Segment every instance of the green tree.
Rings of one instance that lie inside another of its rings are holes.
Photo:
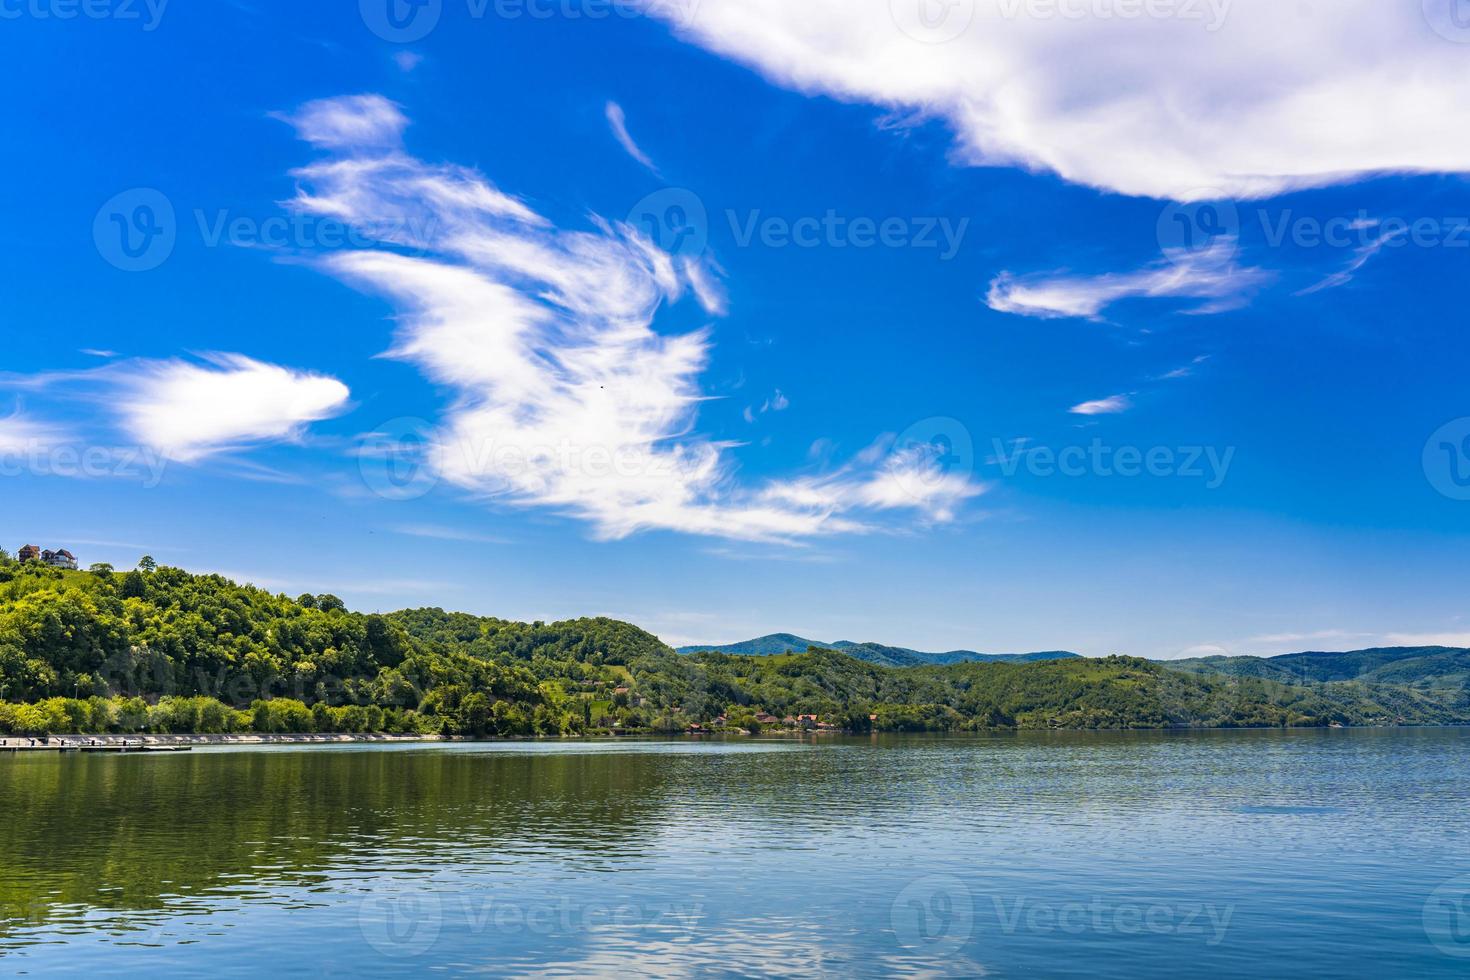
[[[141,572],[135,570],[127,573],[123,578],[123,583],[120,594],[125,598],[144,598],[147,593],[147,581]]]

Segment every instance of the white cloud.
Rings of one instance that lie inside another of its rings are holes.
[[[397,105],[379,95],[369,94],[308,103],[296,115],[282,118],[294,126],[303,139],[325,148],[373,146],[381,149],[399,145],[407,120]]]
[[[790,407],[790,401],[780,389],[776,389],[773,395],[765,400],[759,409],[752,405],[746,407],[743,412],[743,417],[747,423],[754,423],[758,415],[762,415],[771,412],[781,412]]]
[[[605,115],[613,135],[628,155],[655,175],[660,175],[659,169],[649,157],[638,145],[629,133],[623,108],[615,101],[607,101],[605,108]]]
[[[1105,398],[1081,403],[1070,408],[1069,413],[1087,416],[1093,416],[1107,414],[1119,414],[1125,412],[1133,406],[1131,401],[1126,395],[1116,395]]]
[[[1210,359],[1209,355],[1201,355],[1196,357],[1188,364],[1172,370],[1161,376],[1159,380],[1177,380],[1193,376],[1197,367]]]
[[[42,451],[68,441],[70,437],[64,430],[51,424],[32,420],[16,412],[9,416],[0,418],[0,454],[11,455],[24,455],[38,450]]]
[[[1184,200],[1269,196],[1294,188],[1328,185],[1382,172],[1470,172],[1470,77],[1448,13],[1454,0],[1337,0],[1308,9],[1282,0],[1209,0],[1133,5],[1131,17],[1115,0],[1042,4],[1036,0],[801,0],[669,0],[649,8],[694,43],[754,67],[775,82],[799,90],[945,119],[956,133],[959,157],[970,164],[1016,166],[1053,172],[1069,181],[1124,194]]]
[[[404,50],[393,53],[393,59],[402,72],[411,73],[423,60],[423,55],[416,52]]]
[[[112,387],[108,401],[118,413],[122,425],[133,437],[173,459],[188,462],[255,443],[296,438],[306,424],[339,414],[347,405],[350,390],[337,379],[256,361],[239,354],[218,354],[201,363],[181,361],[133,361],[92,373]]]
[[[426,524],[397,525],[387,530],[400,535],[438,540],[501,545],[510,543],[507,539],[490,535],[480,534],[449,526]]]
[[[1277,646],[1287,644],[1296,644],[1329,640],[1340,640],[1359,639],[1373,635],[1372,634],[1336,629],[1329,629],[1310,632],[1282,633],[1252,637],[1247,642],[1251,643]]]
[[[1354,250],[1353,256],[1343,268],[1327,276],[1318,282],[1300,291],[1295,295],[1302,296],[1339,287],[1351,282],[1355,274],[1382,250],[1408,233],[1408,228],[1399,228],[1380,233]],[[1355,223],[1355,231],[1365,226]],[[1378,222],[1369,222],[1368,227],[1376,226]]]
[[[1385,645],[1410,647],[1429,646],[1439,646],[1461,648],[1470,648],[1470,633],[1433,633],[1427,634],[1393,633],[1384,637]]]
[[[1221,240],[1199,250],[1169,249],[1160,260],[1133,272],[1078,275],[1055,273],[1017,277],[1004,272],[991,282],[986,301],[989,307],[999,312],[1043,318],[1077,317],[1097,319],[1105,308],[1120,300],[1136,298],[1187,298],[1207,301],[1187,311],[1198,314],[1219,313],[1245,304],[1253,292],[1273,278],[1273,274],[1258,268],[1239,265],[1234,258],[1235,240]]]
[[[707,308],[713,270],[701,266],[705,282],[626,223],[592,217],[592,231],[561,231],[471,170],[423,163],[376,138],[380,126],[347,118],[357,111],[378,118],[380,105],[369,97],[309,105],[295,119],[333,119],[328,141],[314,138],[320,127],[306,127],[302,135],[339,154],[297,172],[304,186],[293,204],[303,211],[332,215],[363,229],[420,228],[417,258],[380,248],[338,252],[321,260],[327,269],[352,282],[387,295],[401,308],[401,327],[390,355],[412,362],[455,397],[432,441],[431,463],[445,481],[483,497],[549,508],[590,522],[598,535],[617,539],[650,528],[749,540],[788,541],[813,535],[869,530],[862,515],[905,508],[933,521],[950,518],[957,503],[980,491],[960,475],[929,481],[921,463],[893,456],[822,480],[819,492],[801,495],[803,480],[742,487],[729,460],[729,445],[693,433],[701,393],[696,380],[708,357],[709,335],[703,331],[666,337],[652,329],[657,311],[691,291]],[[336,133],[366,132],[359,146],[337,140]]]

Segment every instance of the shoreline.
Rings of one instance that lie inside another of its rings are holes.
[[[53,735],[46,741],[34,736],[0,736],[0,755],[24,752],[117,751],[187,751],[196,747],[293,745],[297,746],[367,744],[501,743],[559,741],[624,741],[681,738],[694,742],[727,738],[757,741],[802,741],[806,737],[864,737],[880,735],[906,735],[991,737],[1030,734],[1142,734],[1369,731],[1470,728],[1466,725],[1449,724],[1421,726],[1314,726],[1302,727],[1131,729],[998,729],[961,733],[915,733],[773,732],[757,735],[729,732],[677,733],[649,733],[612,735],[495,737],[477,738],[434,734],[296,733],[265,734],[249,733],[213,734]]]
[[[365,743],[372,744],[427,743],[447,741],[444,737],[436,734],[416,735],[363,734],[359,733],[327,734],[323,733],[279,734],[236,733],[232,734],[147,734],[125,735],[53,735],[43,742],[41,738],[29,736],[0,736],[0,752],[62,751],[104,748],[162,749],[238,745],[319,745]]]

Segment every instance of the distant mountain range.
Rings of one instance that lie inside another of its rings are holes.
[[[1301,652],[1268,657],[1246,656],[1219,656],[1160,662],[1161,666],[1190,673],[1259,678],[1284,683],[1352,681],[1422,688],[1470,689],[1470,649],[1439,647],[1406,647],[1402,648],[1377,648],[1344,652]],[[1080,655],[1062,650],[1015,654],[988,654],[965,650],[931,653],[868,642],[814,640],[787,633],[778,633],[727,645],[693,645],[676,648],[679,654],[711,652],[754,657],[806,652],[810,648],[836,650],[863,661],[887,667],[933,666],[967,662],[1034,662],[1076,658]]]
[[[860,660],[888,667],[903,667],[944,665],[965,662],[1032,662],[1078,658],[1078,654],[1062,651],[1055,651],[1013,654],[987,654],[965,650],[931,653],[867,642],[840,641],[832,642],[817,641],[786,633],[777,633],[737,643],[722,645],[694,645],[676,648],[679,654],[714,652],[740,656],[770,656],[791,653],[803,653],[812,647],[839,651]]]
[[[1349,681],[1417,687],[1464,688],[1470,685],[1470,650],[1445,647],[1404,647],[1400,648],[1377,648],[1346,652],[1303,652],[1264,658],[1247,656],[1227,657],[1219,656],[1166,662],[1165,666],[1194,673],[1260,678],[1287,683]]]

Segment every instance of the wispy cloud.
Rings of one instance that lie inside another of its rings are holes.
[[[893,116],[945,119],[961,144],[957,158],[978,165],[1018,166],[1057,174],[1067,181],[1130,195],[1181,200],[1267,197],[1292,189],[1337,184],[1380,172],[1470,173],[1470,74],[1464,71],[1464,48],[1444,38],[1462,39],[1451,1],[1388,3],[1378,0],[1333,0],[1329,14],[1302,17],[1299,6],[1279,0],[1224,0],[1171,4],[1167,16],[1069,16],[1055,4],[950,2],[856,3],[851,0],[666,0],[648,12],[673,24],[679,36],[748,65],[794,90],[871,103]]]
[[[651,528],[747,540],[790,541],[816,535],[872,530],[866,521],[878,513],[906,510],[923,522],[951,519],[958,504],[982,491],[963,476],[944,473],[935,458],[907,450],[818,477],[743,486],[728,455],[731,445],[695,435],[696,409],[704,397],[696,381],[709,356],[708,331],[663,336],[652,328],[658,310],[692,293],[711,316],[719,310],[686,262],[677,262],[629,224],[592,217],[590,231],[564,231],[468,169],[423,163],[401,150],[402,115],[381,97],[361,96],[310,104],[294,115],[303,137],[330,153],[326,159],[296,172],[302,186],[293,205],[304,212],[331,215],[362,229],[423,228],[414,257],[383,247],[336,252],[320,260],[336,276],[389,296],[401,309],[400,330],[390,355],[413,363],[455,396],[433,440],[431,464],[447,483],[504,503],[543,507],[587,521],[599,536],[618,539]],[[387,237],[384,246],[404,244],[404,237]]]
[[[305,105],[293,116],[276,116],[293,125],[302,138],[316,145],[331,148],[371,148],[383,150],[400,146],[402,134],[409,121],[396,104],[377,94],[368,94],[315,101]]]
[[[661,176],[659,169],[650,158],[638,145],[629,133],[624,110],[617,102],[607,101],[605,108],[605,115],[613,135],[629,156],[654,174]]]
[[[0,385],[36,391],[58,398],[80,397],[101,407],[129,437],[173,460],[192,463],[213,455],[263,443],[296,439],[310,423],[336,416],[348,408],[349,388],[335,378],[258,361],[238,353],[209,354],[197,361],[133,359],[86,370],[0,377]]]
[[[1003,273],[991,282],[986,302],[995,311],[1041,318],[1078,317],[1098,320],[1103,310],[1121,300],[1136,298],[1177,298],[1206,300],[1186,312],[1203,314],[1223,312],[1244,305],[1255,290],[1273,278],[1273,274],[1258,268],[1241,266],[1234,260],[1235,241],[1221,240],[1201,250],[1168,250],[1160,260],[1134,272],[1093,275],[1072,275],[1061,273],[1021,276]]]
[[[1403,238],[1408,232],[1408,228],[1404,227],[1380,233],[1374,238],[1355,249],[1352,257],[1343,268],[1327,276],[1318,282],[1297,292],[1296,296],[1303,296],[1340,287],[1350,283],[1355,275],[1384,248]],[[1379,223],[1373,220],[1365,224],[1356,222],[1353,226],[1354,230],[1375,226]]]
[[[1118,414],[1128,411],[1132,406],[1132,400],[1127,395],[1115,395],[1101,399],[1083,402],[1074,406],[1068,410],[1072,414],[1091,416],[1110,414]]]
[[[1161,376],[1158,380],[1178,380],[1193,376],[1197,367],[1205,363],[1210,359],[1209,355],[1201,355],[1196,357],[1188,364],[1172,370]]]
[[[9,455],[19,455],[65,443],[71,439],[70,433],[58,426],[27,417],[18,411],[8,416],[0,418],[0,452]]]
[[[1275,646],[1316,642],[1331,640],[1354,640],[1372,636],[1372,634],[1338,629],[1329,629],[1307,632],[1289,632],[1263,635],[1250,638],[1247,643]]]
[[[485,535],[449,526],[425,524],[413,524],[409,525],[398,525],[387,529],[395,534],[437,540],[489,544],[507,544],[509,539],[489,535]]]
[[[1390,633],[1384,639],[1388,645],[1409,647],[1426,646],[1440,646],[1460,648],[1470,648],[1470,632],[1448,632],[1444,633]]]
[[[752,423],[756,421],[757,416],[772,412],[781,412],[790,407],[790,401],[781,390],[777,389],[773,395],[765,400],[759,408],[753,405],[749,405],[744,409],[743,416],[748,423]]]
[[[296,438],[307,424],[337,415],[346,409],[350,393],[347,386],[334,378],[260,362],[238,354],[209,355],[205,363],[178,361],[136,361],[106,375],[114,390],[115,407],[127,432],[174,459],[187,462],[254,443]]]

